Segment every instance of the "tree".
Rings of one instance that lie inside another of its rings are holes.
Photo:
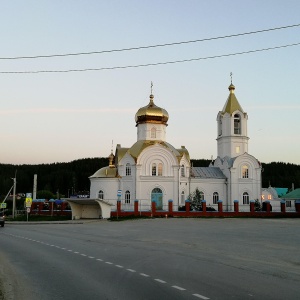
[[[190,206],[191,210],[195,210],[198,211],[202,210],[202,194],[197,187],[196,190],[188,196],[188,200],[190,201]]]
[[[56,198],[56,196],[54,194],[47,190],[40,190],[42,191],[38,191],[37,194],[37,199],[46,199],[48,200]]]

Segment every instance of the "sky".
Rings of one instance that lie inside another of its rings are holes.
[[[0,59],[0,164],[34,164],[66,162],[84,158],[107,157],[118,143],[123,147],[130,147],[138,140],[134,117],[139,108],[148,104],[152,81],[155,104],[166,109],[169,114],[166,140],[177,149],[184,145],[188,150],[192,159],[209,159],[217,156],[217,114],[223,107],[229,94],[230,76],[231,71],[237,99],[248,116],[249,153],[262,162],[268,163],[273,161],[300,164],[300,45],[265,51],[229,56],[225,55],[300,43],[300,26],[248,35],[161,47],[83,55],[78,55],[25,59],[6,59],[18,57],[94,52],[214,38],[274,28],[300,24],[300,0],[234,0],[230,1],[178,0],[129,0],[125,1],[35,0],[21,1],[16,0],[0,2],[0,34],[1,38]],[[95,69],[142,65],[194,59],[199,59],[187,62],[128,68],[119,68],[93,71],[29,73],[33,71],[53,71]],[[203,59],[215,56],[224,56],[215,58]],[[30,72],[26,73],[10,73],[6,72]]]

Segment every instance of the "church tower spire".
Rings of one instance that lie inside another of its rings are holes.
[[[232,83],[232,72],[231,74],[231,83],[228,88],[229,90],[229,95],[225,104],[222,110],[218,114],[217,118],[218,126],[218,135],[217,139],[218,147],[218,156],[222,158],[227,157],[225,156],[232,158],[240,155],[248,151],[248,142],[249,138],[247,135],[247,125],[248,115],[242,108],[235,95],[235,87]]]

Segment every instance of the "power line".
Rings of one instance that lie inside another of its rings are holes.
[[[145,64],[134,65],[120,66],[111,67],[95,68],[78,69],[60,70],[50,70],[28,71],[0,71],[0,74],[26,74],[49,73],[64,73],[75,72],[98,71],[110,70],[121,69],[134,68],[143,67],[147,67],[152,66],[172,64],[188,62],[203,60],[214,59],[218,58],[234,56],[247,54],[278,49],[296,46],[300,45],[300,42],[298,43],[278,46],[260,49],[252,50],[245,51],[241,52],[226,54],[211,56],[207,57],[195,58],[180,60],[164,62],[151,63]]]
[[[193,43],[208,41],[235,37],[254,34],[291,28],[300,26],[300,24],[295,24],[293,25],[289,25],[285,26],[266,29],[241,33],[215,37],[185,41],[176,42],[144,46],[140,46],[127,48],[115,49],[98,51],[73,53],[59,54],[44,55],[30,56],[7,57],[0,57],[0,60],[8,60],[29,59],[50,58],[59,57],[76,56],[85,55],[102,54],[106,53],[119,52],[145,49],[162,47],[179,45]]]

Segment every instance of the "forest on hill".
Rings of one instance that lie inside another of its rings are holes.
[[[108,158],[87,158],[77,160],[67,163],[59,163],[32,165],[24,165],[0,164],[0,196],[2,201],[13,184],[12,178],[16,177],[17,184],[16,193],[31,193],[33,189],[33,182],[34,174],[37,174],[37,190],[40,191],[44,190],[49,191],[55,195],[58,193],[60,197],[67,197],[73,194],[89,191],[90,185],[89,176],[93,175],[97,170],[108,165]],[[300,165],[280,162],[272,162],[270,163],[262,163],[263,173],[262,172],[263,180],[262,186],[267,188],[270,184],[273,187],[283,187],[291,189],[292,185],[296,188],[300,188]],[[210,165],[210,160],[202,159],[191,159],[191,162],[194,167],[206,167]]]

